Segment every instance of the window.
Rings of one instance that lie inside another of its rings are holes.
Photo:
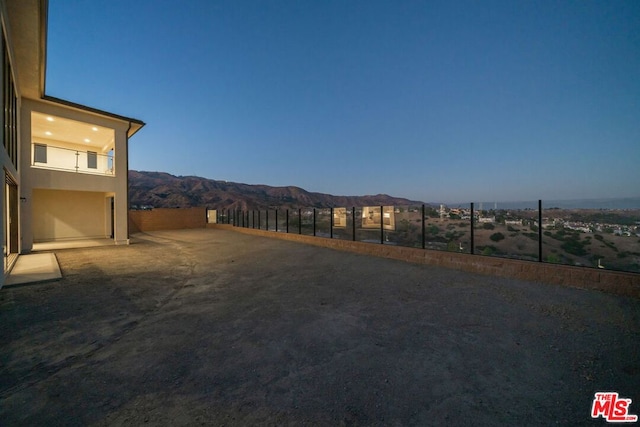
[[[17,158],[18,154],[17,143],[18,136],[17,127],[17,99],[11,66],[9,59],[6,43],[3,35],[2,40],[2,64],[1,69],[2,111],[2,134],[3,143],[8,155],[17,170],[18,164]]]
[[[47,163],[47,146],[43,144],[34,144],[34,163]]]
[[[87,167],[91,169],[97,169],[97,152],[88,151],[87,154]]]
[[[114,163],[114,150],[112,149],[110,149],[107,154],[107,169],[112,173],[113,173]]]

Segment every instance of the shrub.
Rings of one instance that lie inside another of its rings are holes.
[[[498,232],[493,234],[490,237],[491,240],[497,242],[503,240],[505,237],[502,233]]]
[[[549,254],[546,259],[546,261],[550,263],[559,264],[561,261],[561,259],[559,255],[555,254]]]
[[[488,246],[483,249],[481,254],[487,256],[491,256],[495,251],[492,246]]]
[[[452,241],[447,244],[447,250],[451,252],[459,252],[459,244],[456,242],[455,242]]]
[[[483,225],[483,229],[492,230],[496,227],[491,223],[484,223]]]
[[[441,231],[436,225],[431,224],[426,227],[425,231],[427,234],[431,234],[436,235]]]
[[[571,254],[579,256],[587,255],[587,251],[584,248],[584,243],[578,240],[572,239],[567,239],[561,246],[562,249]]]

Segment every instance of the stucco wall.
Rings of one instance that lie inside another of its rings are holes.
[[[31,252],[33,241],[42,241],[42,235],[33,229],[39,226],[36,208],[32,202],[36,189],[63,190],[100,193],[114,196],[115,228],[114,240],[116,244],[128,244],[127,185],[127,138],[128,122],[48,101],[40,100],[24,99],[20,117],[21,121],[20,131],[21,143],[20,154],[22,171],[21,169],[20,197],[24,200],[20,203],[21,219],[22,254]],[[35,139],[31,132],[31,120],[33,111],[80,122],[92,124],[113,130],[115,138],[115,157],[114,161],[115,176],[77,173],[31,167],[32,151],[31,142]],[[106,238],[111,234],[111,224],[109,218]],[[105,237],[104,220],[99,237]],[[90,234],[81,237],[98,237]]]
[[[110,220],[107,224],[107,217],[109,210],[108,199],[106,193],[39,189],[33,189],[33,230],[35,242],[65,239],[92,238],[100,238],[109,237],[110,231]]]
[[[195,228],[205,228],[206,224],[206,209],[203,207],[178,209],[162,208],[158,208],[151,210],[135,210],[129,211],[129,228],[131,233],[160,230]]]

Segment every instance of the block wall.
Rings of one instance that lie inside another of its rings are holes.
[[[206,224],[206,209],[203,207],[178,209],[169,208],[159,208],[151,210],[133,210],[129,211],[129,232],[133,233],[149,231],[180,229],[205,228]]]

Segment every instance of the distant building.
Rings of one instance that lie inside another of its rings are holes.
[[[479,223],[494,223],[496,219],[494,215],[493,217],[479,217],[478,220]]]

